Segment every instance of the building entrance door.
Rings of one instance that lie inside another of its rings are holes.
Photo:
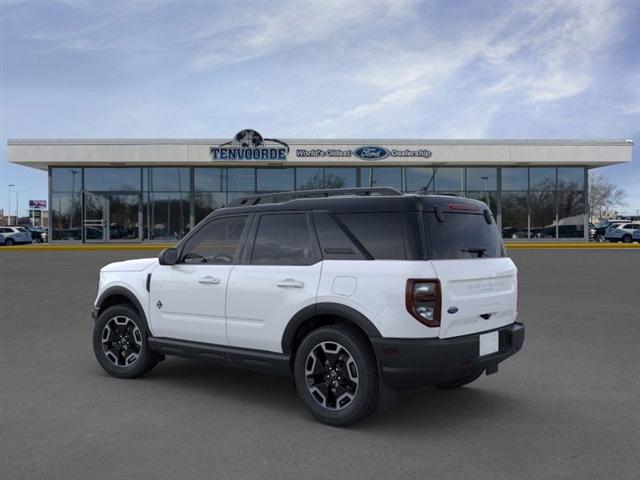
[[[84,219],[84,238],[86,242],[133,241],[139,241],[141,237],[142,203],[140,194],[99,193],[101,194],[87,192],[85,196]]]

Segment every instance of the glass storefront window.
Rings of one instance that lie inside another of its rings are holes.
[[[457,193],[465,191],[464,184],[464,168],[438,168],[435,175],[435,191],[438,192]]]
[[[161,191],[168,192],[176,191],[181,192],[190,192],[190,174],[188,168],[144,168],[143,175],[144,180],[143,184],[146,191],[153,191],[157,192]]]
[[[74,194],[70,193],[52,193],[50,206],[52,237],[53,240],[81,240],[82,236],[81,229],[81,223],[82,219],[81,210],[81,195],[78,193]]]
[[[255,190],[255,168],[227,168],[227,189],[230,191],[247,191],[252,192],[249,194],[254,194]]]
[[[493,191],[479,191],[475,192],[467,192],[466,197],[482,201],[482,202],[486,203],[495,218],[497,213],[497,192]]]
[[[226,191],[225,180],[225,169],[214,167],[208,168],[194,168],[194,191]]]
[[[577,191],[560,191],[558,194],[558,238],[583,238],[584,234],[585,208],[584,195],[583,191]]]
[[[115,168],[108,167],[104,168],[84,168],[84,187],[85,191],[140,191],[141,185],[141,169],[132,167],[128,168]]]
[[[294,190],[294,180],[295,172],[293,168],[257,168],[257,192],[260,193],[286,191],[290,191]]]
[[[467,183],[466,188],[469,191],[497,191],[497,168],[467,168],[466,171],[467,178],[466,179]]]
[[[504,239],[528,238],[528,212],[527,191],[522,192],[502,192],[502,235]]]
[[[424,167],[407,167],[405,170],[405,192],[414,193],[424,188],[431,182],[429,186],[429,190],[431,193],[434,189],[434,178],[432,181],[433,172],[433,168]]]
[[[324,173],[322,168],[295,168],[296,182],[296,190],[311,190],[323,188],[324,182]]]
[[[393,167],[376,167],[369,169],[367,185],[373,187],[390,187],[402,191],[402,169]],[[362,172],[365,173],[366,169]]]
[[[530,213],[530,238],[555,238],[556,234],[556,230],[555,226],[556,220],[556,192],[552,190],[550,191],[533,191],[529,193]]]
[[[80,192],[82,188],[82,168],[51,168],[51,188],[52,192]]]
[[[528,168],[517,167],[513,168],[509,167],[501,168],[502,174],[502,191],[528,191]]]
[[[560,167],[558,170],[558,190],[567,190],[582,191],[584,188],[584,168],[578,167]]]
[[[357,168],[324,168],[324,188],[330,189],[331,188],[353,188],[357,186]]]
[[[538,167],[535,168],[530,168],[530,184],[529,189],[533,191],[536,190],[555,190],[556,186],[556,168]]]
[[[210,213],[226,204],[226,192],[196,192],[194,200],[195,218],[195,223],[197,224],[206,217]]]
[[[183,237],[189,230],[190,217],[189,212],[189,193],[171,192],[155,192],[148,195],[148,200],[145,206],[145,210],[147,217],[145,233],[145,238],[160,240],[177,240]]]

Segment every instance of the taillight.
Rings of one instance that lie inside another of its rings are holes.
[[[431,327],[437,327],[440,325],[441,309],[441,301],[440,282],[436,280],[408,279],[406,289],[406,307],[408,311],[412,316],[425,325]]]

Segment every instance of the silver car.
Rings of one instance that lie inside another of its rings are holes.
[[[4,245],[9,246],[21,244],[30,244],[32,241],[31,235],[25,228],[21,227],[15,227],[9,226],[7,227],[0,227],[0,233],[4,238]]]

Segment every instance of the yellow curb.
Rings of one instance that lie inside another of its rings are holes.
[[[640,244],[610,243],[588,243],[583,243],[505,243],[506,248],[514,250],[519,249],[581,249],[604,250],[629,249],[640,249]]]
[[[0,246],[0,252],[5,251],[101,251],[138,250],[152,250],[159,251],[165,248],[174,247],[176,244],[97,244],[93,245],[79,244],[73,245],[34,245]]]
[[[155,244],[79,244],[29,245],[7,246],[0,246],[0,252],[5,251],[101,251],[141,250],[152,251],[159,251],[165,248],[174,247],[176,244],[153,243]],[[510,250],[530,249],[534,250],[557,249],[580,249],[603,250],[630,249],[640,249],[640,244],[610,243],[505,243],[506,248]]]

